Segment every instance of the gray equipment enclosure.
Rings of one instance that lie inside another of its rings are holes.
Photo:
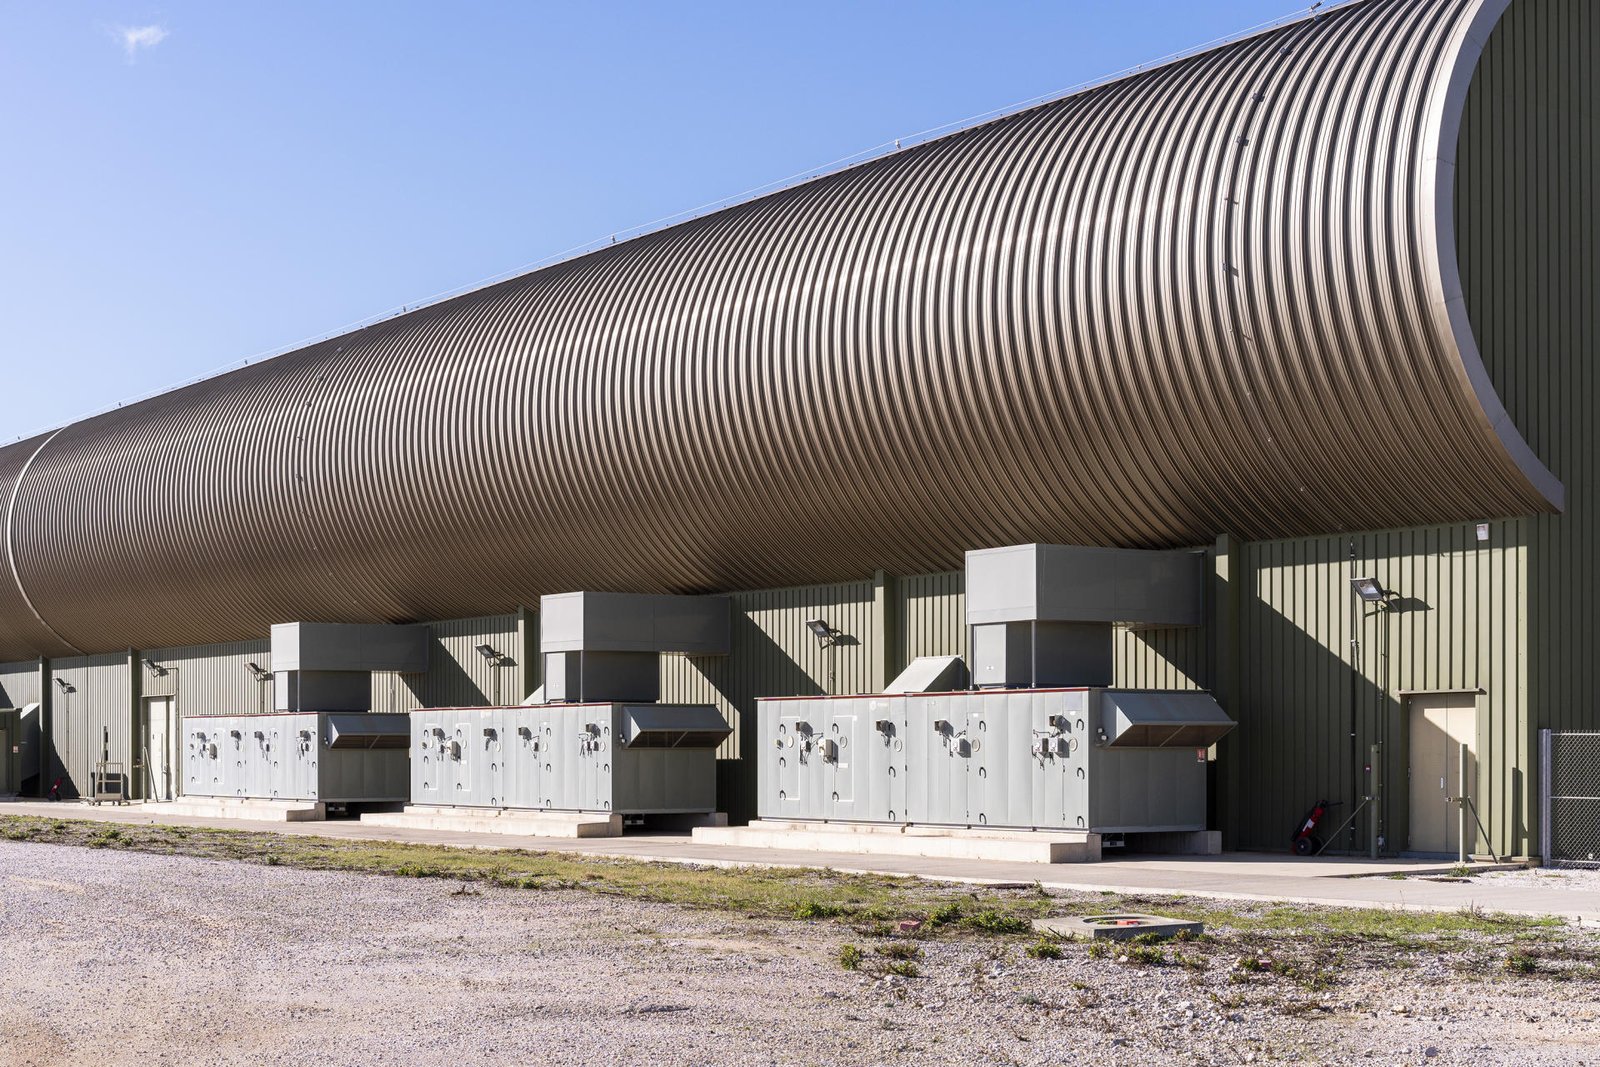
[[[1096,689],[1048,689],[759,700],[758,812],[762,820],[841,821],[1130,833],[1204,830],[1206,826],[1206,748],[1234,725],[1208,693]]]
[[[590,703],[487,708],[422,709],[411,713],[411,804],[626,814],[704,813],[716,811],[716,749],[732,731],[717,710],[709,705]]]
[[[183,720],[183,778],[185,795],[334,803],[393,803],[407,800],[407,715],[397,714],[314,712],[235,716],[186,716]]]

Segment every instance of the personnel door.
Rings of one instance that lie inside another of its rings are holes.
[[[177,790],[177,760],[178,726],[175,710],[175,697],[146,697],[147,740],[146,744],[147,780],[143,783],[148,800],[167,801],[175,798]]]
[[[1410,852],[1455,854],[1459,847],[1459,809],[1453,801],[1463,793],[1460,777],[1460,746],[1468,745],[1466,791],[1476,793],[1477,770],[1475,741],[1477,718],[1476,702],[1471,694],[1416,695],[1410,698]]]

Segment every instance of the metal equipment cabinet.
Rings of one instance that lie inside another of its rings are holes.
[[[185,795],[337,803],[392,803],[407,800],[407,715],[401,714],[304,712],[232,716],[188,716],[183,719],[183,780]]]
[[[630,814],[705,813],[716,811],[715,752],[731,730],[716,709],[706,705],[583,703],[494,708],[423,709],[411,713],[411,803],[425,805]]]
[[[1129,833],[1202,830],[1207,822],[1205,749],[1233,725],[1208,693],[1083,689],[1005,690],[815,698],[771,698],[758,701],[758,727],[763,748],[758,764],[759,816],[765,820],[864,822]]]

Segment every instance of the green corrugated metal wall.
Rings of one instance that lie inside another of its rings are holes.
[[[1489,523],[1487,542],[1478,542],[1474,526],[1461,525],[1251,544],[1241,546],[1238,698],[1226,702],[1238,723],[1227,757],[1239,761],[1225,807],[1231,845],[1282,848],[1295,819],[1318,798],[1344,801],[1340,822],[1366,789],[1363,771],[1371,744],[1384,744],[1385,834],[1390,851],[1405,849],[1408,751],[1405,692],[1478,690],[1478,797],[1488,832],[1501,853],[1529,853],[1531,731],[1527,711],[1526,634],[1522,608],[1527,569],[1524,520]],[[1352,595],[1350,578],[1372,576],[1396,594],[1389,612],[1374,611]],[[1355,831],[1329,847],[1367,847],[1365,815]]]
[[[51,695],[50,739],[54,764],[50,778],[63,775],[62,795],[77,796],[89,791],[94,764],[104,758],[124,763],[124,773],[133,776],[132,755],[133,684],[128,653],[58,659],[51,663],[53,679],[65,681],[71,690],[63,692],[58,685]]]
[[[522,686],[528,658],[521,645],[517,613],[430,623],[429,669],[425,674],[409,675],[381,672],[373,675],[373,711],[405,712],[420,707],[437,707],[518,704],[529,694]],[[474,646],[484,643],[507,658],[494,667]]]
[[[1600,404],[1600,303],[1595,296],[1600,227],[1593,186],[1582,177],[1593,174],[1600,157],[1600,8],[1590,0],[1527,0],[1513,5],[1488,43],[1464,116],[1457,218],[1465,287],[1473,328],[1498,394],[1528,442],[1566,486],[1566,514],[1527,520],[1529,704],[1534,727],[1600,729],[1600,706],[1594,697],[1600,676],[1592,643],[1600,621],[1600,502],[1600,438],[1595,421]],[[1496,146],[1493,152],[1470,151],[1477,140]]]
[[[899,578],[895,584],[894,641],[897,664],[902,666],[921,656],[967,656],[967,633],[965,621],[964,574],[961,570]]]
[[[0,664],[0,707],[18,708],[41,701],[40,664],[36,659],[15,663]]]
[[[272,683],[257,681],[245,664],[253,662],[265,670],[271,671],[270,641],[256,641],[150,650],[139,652],[139,660],[145,666],[138,678],[140,697],[174,696],[178,715],[213,714],[252,714],[272,710]],[[149,664],[157,665],[168,672],[163,675],[150,673]]]

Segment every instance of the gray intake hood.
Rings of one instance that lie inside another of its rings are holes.
[[[1236,725],[1210,694],[1202,691],[1129,691],[1105,690],[1100,695],[1102,745],[1119,748],[1205,748],[1213,744]]]

